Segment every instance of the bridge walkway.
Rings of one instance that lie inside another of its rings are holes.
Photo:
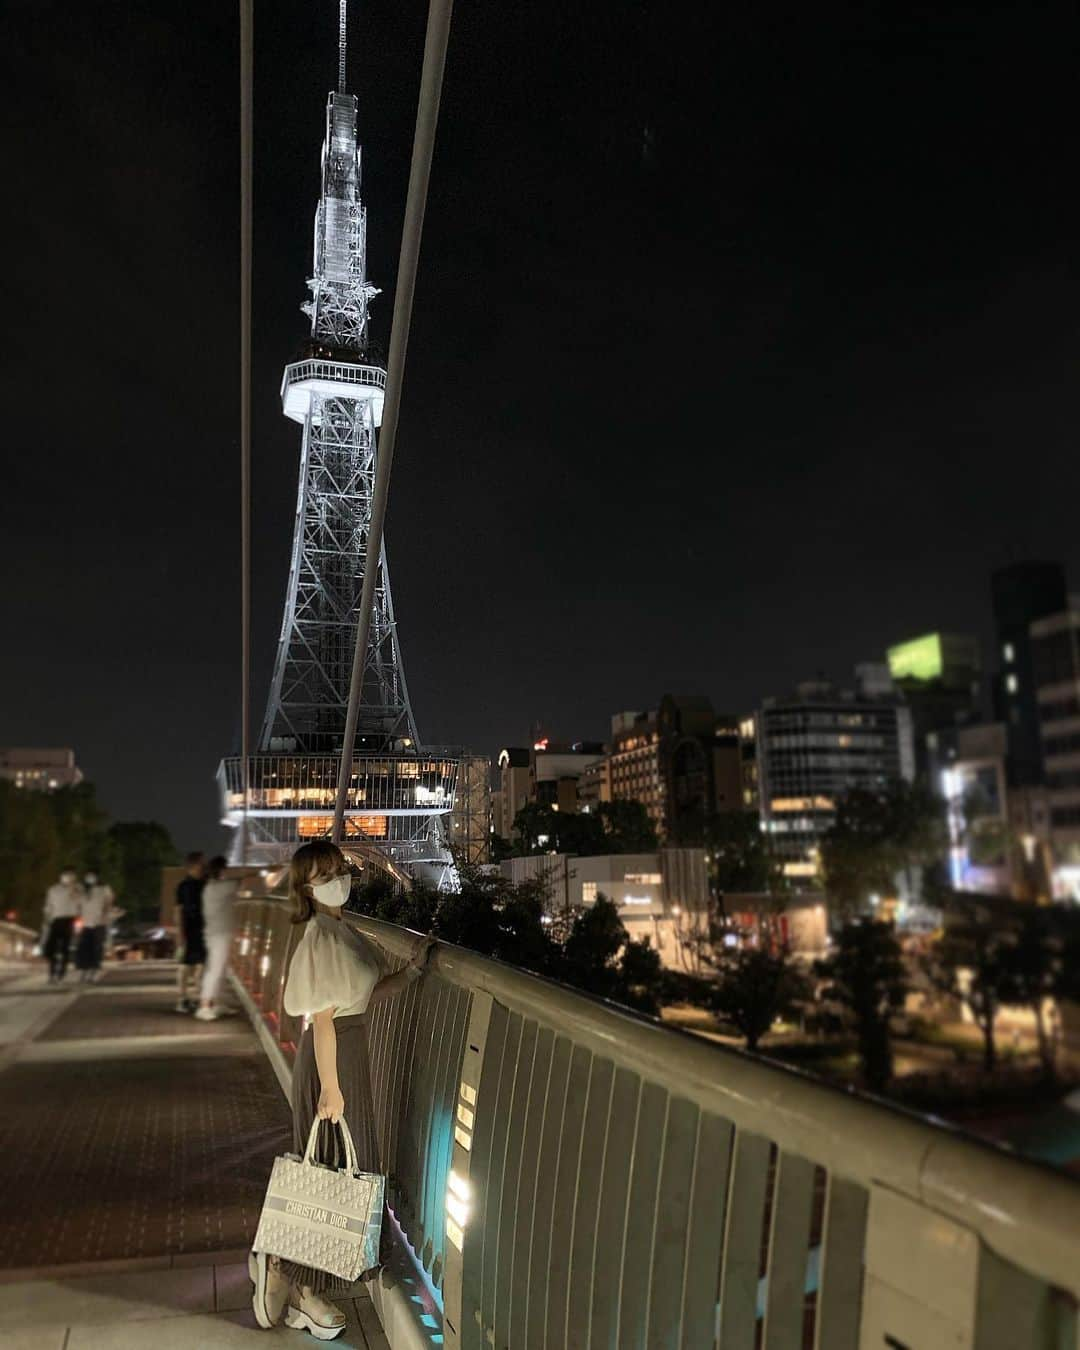
[[[0,1229],[0,1344],[7,1350],[171,1350],[267,1344],[251,1313],[246,1257],[273,1157],[290,1146],[290,1117],[280,1086],[246,1015],[204,1024],[174,1012],[175,965],[140,961],[109,966],[100,984],[50,987],[39,969],[28,975],[10,966],[0,973],[0,1190],[5,1210]],[[385,1350],[386,1343],[364,1285],[342,1303],[351,1323],[337,1345],[363,1350]],[[306,1332],[275,1331],[275,1344],[310,1346]]]

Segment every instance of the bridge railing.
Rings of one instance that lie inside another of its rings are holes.
[[[1080,1186],[1072,1179],[980,1143],[943,1126],[678,1031],[458,948],[439,946],[428,977],[372,1015],[370,1038],[377,1121],[394,1215],[424,1271],[441,1316],[444,1344],[473,1350],[580,1347],[752,1350],[966,1347],[982,1350],[1080,1346]],[[278,1042],[289,1053],[303,1030],[280,1006],[287,961],[297,935],[281,899],[243,901],[233,964]],[[405,959],[415,937],[376,920],[349,918],[396,959]]]
[[[34,930],[10,921],[0,921],[0,961],[19,961],[31,959],[39,936]]]

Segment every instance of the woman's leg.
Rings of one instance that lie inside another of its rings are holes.
[[[313,1035],[310,1027],[302,1037],[293,1068],[292,1085],[293,1151],[302,1156],[306,1149],[309,1134],[317,1112],[319,1089],[318,1071],[315,1062]],[[283,1260],[280,1267],[299,1290],[325,1297],[344,1297],[351,1287],[350,1283],[320,1270]],[[320,1127],[315,1154],[315,1161],[335,1168],[344,1166],[345,1160],[340,1131],[325,1121]],[[343,1080],[343,1092],[346,1098],[346,1119],[348,1119],[349,1097]],[[339,1042],[339,1056],[347,1052],[346,1047]]]

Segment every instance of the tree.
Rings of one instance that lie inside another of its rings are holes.
[[[635,800],[600,803],[596,812],[564,812],[547,803],[527,801],[514,818],[513,832],[518,844],[517,854],[529,855],[550,852],[580,856],[592,856],[616,853],[655,851],[658,846],[656,830],[644,806]]]
[[[636,800],[619,800],[599,803],[596,814],[602,825],[607,846],[602,851],[608,853],[638,853],[655,851],[658,846],[656,827],[643,804]]]
[[[61,856],[61,843],[47,793],[18,788],[9,781],[0,781],[0,913],[13,913],[20,922],[36,925],[40,921],[46,888],[57,879],[64,862]]]
[[[1002,950],[1002,932],[985,923],[975,922],[966,930],[948,934],[939,942],[924,964],[924,971],[931,984],[941,992],[959,1001],[967,1008],[983,1037],[983,1064],[987,1073],[992,1073],[996,1066],[995,1020],[1009,989]]]
[[[1019,932],[1002,947],[1004,986],[1002,1002],[1028,1008],[1034,1016],[1039,1054],[1045,1076],[1052,1079],[1055,1071],[1055,1047],[1048,1034],[1044,1010],[1046,1000],[1058,993],[1061,985],[1061,941],[1046,910],[1038,909],[1024,916]]]
[[[767,892],[776,888],[781,878],[780,864],[771,856],[766,836],[761,829],[757,812],[737,810],[713,814],[706,820],[703,835],[710,879],[717,893],[754,893]]]
[[[892,1075],[892,1057],[888,1019],[903,1005],[906,984],[900,949],[890,924],[857,918],[846,922],[837,937],[835,951],[830,957],[815,964],[817,973],[827,981],[823,996],[844,1006],[855,1024],[864,1079],[873,1091],[883,1091]]]
[[[948,843],[941,802],[923,787],[900,781],[892,784],[882,793],[859,788],[847,792],[838,805],[835,822],[822,840],[821,858],[827,891],[836,908],[851,913],[859,913],[873,893],[889,894],[894,888],[898,874],[905,874],[910,894],[915,892],[915,876],[942,856]]]
[[[599,895],[593,904],[577,912],[563,946],[557,972],[563,981],[585,991],[655,1015],[659,1010],[659,994],[662,978],[662,966],[659,955],[646,940],[631,940],[614,904],[605,896]]]
[[[132,922],[151,922],[159,915],[162,867],[178,863],[179,856],[167,829],[157,821],[119,822],[109,827],[105,841],[116,859],[117,875],[114,884],[127,919]]]
[[[764,948],[744,947],[730,949],[720,957],[709,1005],[737,1029],[744,1039],[748,1050],[755,1051],[762,1037],[779,1017],[790,1011],[807,993],[807,983],[784,950],[770,951]]]

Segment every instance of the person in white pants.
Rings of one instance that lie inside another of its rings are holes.
[[[220,1003],[220,993],[227,965],[234,927],[234,908],[236,896],[241,883],[257,877],[254,872],[231,878],[227,877],[227,860],[219,855],[210,861],[207,880],[203,888],[201,900],[206,951],[206,959],[200,994],[200,1005],[195,1014],[196,1019],[206,1021],[215,1020],[225,1012]]]

